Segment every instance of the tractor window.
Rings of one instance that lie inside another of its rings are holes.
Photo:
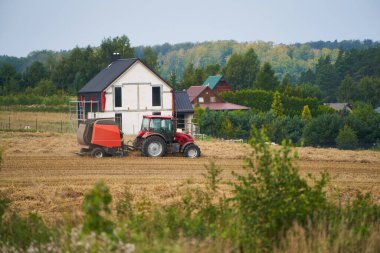
[[[172,128],[172,124],[170,119],[163,119],[161,122],[161,127],[163,131],[167,132],[171,132]]]
[[[161,128],[161,119],[151,119],[150,124],[150,131],[157,132],[159,132]]]
[[[147,118],[143,118],[141,129],[143,131],[148,131],[149,125],[149,119]]]

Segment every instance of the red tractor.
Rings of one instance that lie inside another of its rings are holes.
[[[191,135],[184,133],[176,132],[175,121],[172,116],[143,116],[142,127],[132,145],[125,145],[123,141],[123,134],[116,123],[113,119],[89,119],[79,125],[77,136],[78,142],[82,147],[79,155],[90,154],[94,157],[100,158],[106,155],[120,156],[127,155],[127,151],[140,150],[144,156],[159,157],[163,156],[167,153],[173,153],[182,152],[183,156],[192,158],[199,157],[201,152],[198,146],[194,144],[194,139]]]

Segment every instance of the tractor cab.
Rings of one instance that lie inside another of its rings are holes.
[[[155,133],[160,135],[164,138],[167,143],[173,142],[175,133],[175,125],[173,121],[173,117],[169,116],[164,116],[152,115],[150,116],[144,116],[143,119],[140,132],[139,131],[138,136],[142,137],[143,135]]]

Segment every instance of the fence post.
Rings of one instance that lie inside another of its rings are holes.
[[[36,119],[36,133],[38,130],[38,125],[37,116]]]
[[[9,115],[8,123],[8,127],[10,130],[11,126],[11,120]]]
[[[61,133],[63,133],[63,121],[61,119]]]

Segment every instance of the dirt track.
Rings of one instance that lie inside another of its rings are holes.
[[[202,182],[206,164],[212,159],[223,169],[222,177],[227,180],[232,179],[231,171],[242,171],[243,158],[249,153],[248,145],[236,144],[227,144],[223,142],[198,142],[204,155],[199,159],[188,159],[178,156],[153,159],[141,157],[137,154],[122,158],[115,158],[95,159],[88,157],[78,157],[73,153],[78,150],[74,134],[20,133],[0,132],[0,144],[5,150],[4,162],[0,174],[0,190],[8,195],[13,200],[11,208],[22,212],[37,211],[47,218],[55,218],[68,211],[74,214],[80,210],[80,205],[84,194],[96,181],[103,180],[110,186],[113,197],[118,201],[127,185],[136,199],[146,197],[157,203],[164,204],[181,197],[181,187],[185,184],[197,185]],[[326,171],[331,175],[330,192],[333,197],[340,191],[344,198],[354,195],[358,191],[369,191],[373,193],[377,202],[380,203],[380,152],[366,151],[340,151],[332,149],[297,148],[300,158],[299,164],[301,176],[310,173],[317,175],[321,172]]]

